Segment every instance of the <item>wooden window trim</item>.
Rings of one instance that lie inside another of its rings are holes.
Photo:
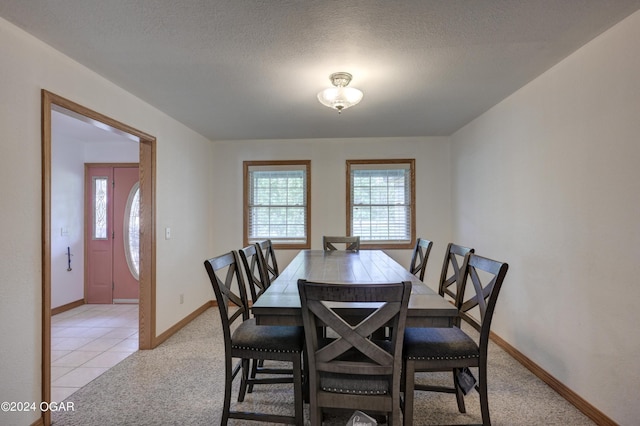
[[[410,168],[410,195],[411,199],[410,218],[410,241],[407,243],[391,243],[385,242],[375,243],[363,242],[362,239],[360,249],[412,249],[415,244],[415,225],[416,221],[415,186],[415,159],[382,159],[378,160],[366,159],[361,160],[346,160],[346,228],[348,237],[352,235],[351,218],[352,220],[351,195],[351,165],[374,165],[397,164],[409,164]]]
[[[306,206],[305,225],[306,243],[292,244],[288,243],[284,244],[272,241],[274,248],[281,249],[310,249],[311,245],[311,160],[260,160],[258,161],[243,161],[243,243],[245,247],[251,244],[249,240],[248,219],[249,221],[249,168],[253,166],[303,166],[306,173]]]

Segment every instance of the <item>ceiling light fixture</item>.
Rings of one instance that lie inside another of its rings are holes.
[[[326,106],[337,110],[340,115],[341,111],[357,104],[363,99],[363,92],[355,88],[347,87],[352,78],[352,75],[346,72],[338,72],[330,75],[329,79],[335,87],[328,88],[321,91],[317,95],[319,102]]]

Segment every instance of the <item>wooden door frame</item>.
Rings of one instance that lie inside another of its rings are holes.
[[[156,138],[111,118],[43,89],[41,93],[42,171],[42,381],[42,402],[50,402],[51,394],[51,168],[51,111],[54,106],[59,106],[78,114],[139,138],[140,142],[139,166],[140,174],[140,287],[139,314],[139,349],[151,349],[156,346],[156,237],[155,226],[156,193]],[[50,411],[42,412],[43,425],[48,426],[51,422]]]

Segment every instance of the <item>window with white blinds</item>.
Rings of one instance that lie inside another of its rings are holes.
[[[348,190],[350,194],[347,210],[348,222],[348,235],[359,236],[362,244],[383,248],[410,247],[413,241],[415,223],[414,216],[415,200],[414,192],[414,160],[347,160]]]
[[[309,177],[310,161],[248,161],[244,163],[245,195],[245,244],[248,245],[261,240],[270,239],[275,247],[309,248],[309,211],[308,207],[309,189]]]

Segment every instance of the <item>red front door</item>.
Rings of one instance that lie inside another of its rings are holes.
[[[86,254],[86,303],[137,303],[139,297],[137,235],[138,231],[136,193],[138,187],[139,171],[137,166],[123,167],[96,166],[88,165],[86,176]]]
[[[135,197],[137,192],[139,195],[139,167],[130,167],[126,168],[118,167],[114,169],[114,224],[115,236],[113,240],[113,283],[113,303],[137,303],[139,296],[138,265],[139,254],[138,243],[139,237],[138,216],[139,197]]]

